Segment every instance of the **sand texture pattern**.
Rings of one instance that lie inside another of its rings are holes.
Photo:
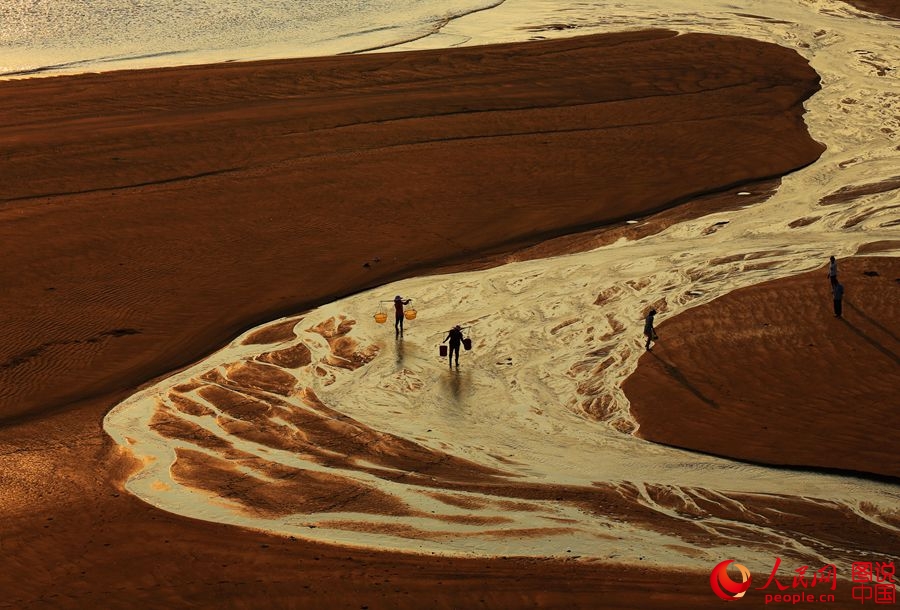
[[[900,19],[900,5],[893,0],[848,0],[849,3],[858,8],[895,19]]]
[[[672,320],[660,328],[661,342],[643,358],[635,374],[623,386],[640,427],[638,435],[649,440],[769,464],[846,470],[900,478],[900,460],[893,436],[884,429],[895,416],[900,375],[900,262],[896,258],[850,259],[840,266],[840,279],[846,289],[842,319],[834,318],[831,288],[824,269],[734,292]]]
[[[847,256],[863,246],[892,254],[890,188],[882,164],[840,141],[826,163],[784,186],[757,212],[779,178],[823,158],[822,122],[811,138],[802,119],[808,106],[834,108],[848,142],[865,118],[892,110],[888,98],[839,103],[813,100],[820,78],[802,57],[786,48],[746,39],[655,30],[603,36],[423,52],[105,74],[0,84],[0,131],[5,179],[0,200],[0,235],[7,246],[0,306],[6,330],[0,354],[0,502],[3,554],[14,559],[0,573],[0,590],[12,607],[342,607],[385,608],[534,607],[696,608],[722,604],[709,591],[708,570],[722,549],[737,549],[762,563],[779,553],[794,561],[893,557],[898,528],[891,485],[813,473],[786,473],[655,445],[630,434],[651,427],[634,419],[619,384],[638,366],[640,311],[656,303],[666,335],[685,309],[717,308],[715,298],[745,284],[773,279],[772,290],[821,265],[823,251]],[[451,317],[483,329],[466,365],[489,374],[451,374],[434,349]],[[414,295],[422,313],[402,343],[371,319],[373,304],[397,292]],[[652,214],[701,199],[700,211],[662,220]],[[631,241],[568,235],[610,225]],[[883,311],[856,285],[847,296],[860,311]],[[346,546],[328,544],[322,530],[343,531]],[[190,502],[159,508],[185,489]],[[526,262],[477,272],[507,258]],[[426,278],[449,267],[463,273]],[[583,252],[545,261],[542,255]],[[819,353],[830,364],[838,349]]]
[[[790,171],[814,160],[822,148],[804,135],[801,102],[817,88],[818,77],[800,59],[781,48],[747,41],[657,31],[506,47],[141,72],[2,84],[0,91],[6,158],[1,230],[4,244],[28,243],[29,247],[9,247],[1,302],[8,328],[1,355],[2,417],[24,415],[123,388],[193,360],[229,334],[257,322],[422,269],[665,208],[690,197]]]
[[[316,309],[294,321],[294,337],[260,345],[265,328],[251,332],[205,360],[135,394],[107,414],[104,428],[144,466],[127,483],[128,491],[172,512],[311,539],[424,553],[528,555],[647,563],[700,570],[729,552],[764,565],[771,553],[802,562],[848,563],[862,550],[889,555],[898,543],[895,512],[889,488],[801,472],[784,474],[656,447],[626,434],[634,425],[626,412],[619,412],[603,386],[634,353],[632,335],[615,305],[629,299],[612,293],[629,282],[618,282],[595,303],[585,297],[585,277],[598,277],[586,261],[614,256],[610,247],[574,256],[510,265],[486,271],[411,279],[394,284],[405,294],[413,294],[427,316],[409,323],[402,340],[364,314],[374,295],[369,291]],[[438,329],[454,310],[472,313],[473,350],[463,355],[463,368],[450,368],[430,349],[444,334]],[[741,431],[773,443],[769,461],[793,462],[777,450],[778,437],[742,428],[723,431],[725,447],[738,442]],[[878,389],[892,386],[897,371],[876,368],[871,357],[861,353],[858,365],[887,376]],[[820,430],[789,430],[790,438],[803,448],[814,447]],[[876,287],[866,305],[883,309],[891,295]],[[648,419],[670,425],[676,438],[682,428],[658,412]],[[859,434],[840,439],[842,448],[864,446]],[[717,374],[740,379],[750,378],[721,365]],[[831,367],[841,354],[810,357]],[[663,382],[644,384],[663,395],[670,393]],[[878,315],[890,325],[898,313],[887,309]],[[754,313],[748,309],[729,318],[738,324]],[[782,406],[792,404],[777,395],[762,397]],[[872,414],[877,406],[859,399],[859,407]],[[787,511],[797,519],[772,519],[771,515]],[[890,456],[888,441],[875,456]],[[776,415],[759,417],[768,424],[781,419]],[[730,406],[743,393],[720,400]],[[770,342],[760,341],[759,352],[773,347]]]

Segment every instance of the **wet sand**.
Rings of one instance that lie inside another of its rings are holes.
[[[626,381],[624,389],[640,427],[637,435],[652,441],[764,464],[848,471],[900,479],[900,458],[892,435],[883,432],[896,415],[896,389],[900,383],[900,258],[863,257],[839,261],[839,278],[845,289],[842,319],[835,318],[827,268],[786,279],[738,290],[663,323],[659,328],[660,343],[642,357],[637,372]]]
[[[0,363],[4,387],[0,418],[31,414],[134,385],[192,361],[243,328],[393,279],[556,236],[645,215],[712,191],[729,191],[813,162],[822,148],[807,136],[801,118],[803,100],[817,89],[817,75],[787,49],[744,40],[656,31],[502,47],[110,74],[1,84],[0,105],[8,122],[0,131],[8,145],[7,171],[18,178],[4,186],[0,230],[9,248],[1,307],[8,325]]]
[[[661,572],[620,565],[519,559],[467,560],[342,549],[182,518],[152,508],[122,491],[121,482],[131,467],[100,429],[104,413],[145,381],[193,361],[254,324],[395,279],[516,250],[551,238],[657,212],[708,193],[728,193],[805,166],[822,151],[803,129],[801,103],[819,86],[815,73],[792,51],[752,41],[658,31],[450,51],[147,71],[0,84],[1,137],[9,176],[0,201],[0,229],[7,251],[0,305],[5,328],[0,369],[0,460],[4,554],[15,559],[0,575],[0,589],[15,607],[258,606],[260,602],[379,608],[489,606],[596,607],[697,607],[711,602],[705,575]]]
[[[900,5],[893,0],[845,0],[850,4],[858,8],[895,19],[900,19]]]

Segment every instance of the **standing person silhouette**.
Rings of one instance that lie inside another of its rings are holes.
[[[646,337],[645,349],[651,352],[651,342],[657,340],[658,338],[654,328],[654,318],[657,313],[655,309],[651,309],[645,320],[644,333]]]
[[[460,348],[463,338],[462,330],[460,325],[457,325],[449,331],[447,336],[442,343],[449,341],[448,364],[452,368],[453,364],[454,354],[455,352],[455,362],[458,369],[459,364],[458,363]]]
[[[395,338],[403,337],[404,311],[403,307],[411,302],[411,299],[404,299],[398,294],[393,301],[395,309]]]
[[[830,257],[830,261],[828,275],[832,287],[835,287],[837,284],[837,263],[835,258],[833,255]]]
[[[836,280],[832,287],[833,293],[834,316],[838,318],[842,318],[842,301],[844,290],[843,284],[838,283]]]

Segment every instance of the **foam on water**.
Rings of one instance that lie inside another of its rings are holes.
[[[830,561],[859,559],[811,535],[791,537],[763,518],[759,505],[784,497],[832,509],[895,537],[899,532],[882,517],[897,514],[898,486],[833,475],[780,471],[658,446],[629,435],[635,425],[620,387],[641,356],[640,314],[649,302],[667,304],[658,321],[744,286],[820,268],[831,254],[848,257],[864,244],[898,238],[900,196],[895,188],[823,205],[836,192],[895,179],[900,165],[900,75],[889,67],[900,65],[897,23],[866,18],[843,3],[825,0],[746,0],[742,2],[705,2],[702,14],[693,2],[670,0],[600,3],[510,0],[497,9],[460,19],[416,46],[465,41],[469,44],[650,27],[741,35],[789,46],[807,58],[822,77],[823,90],[807,102],[809,131],[829,147],[816,163],[785,178],[776,195],[763,203],[678,224],[654,236],[553,259],[517,263],[485,271],[406,280],[321,307],[296,320],[297,339],[266,345],[246,344],[245,335],[205,361],[131,397],[107,414],[105,430],[146,465],[126,486],[145,501],[177,513],[315,539],[417,551],[488,554],[578,555],[707,568],[720,550],[769,565],[775,549],[791,548],[801,556]],[[313,409],[307,388],[331,410],[334,423],[352,417],[356,432],[375,430],[502,473],[494,483],[468,491],[437,475],[427,488],[395,469],[392,477],[362,461],[330,463],[228,433],[232,418],[200,386],[230,388],[256,400],[266,396],[298,411]],[[212,446],[201,446],[149,422],[159,413],[186,421],[240,449],[242,476],[264,478],[257,460],[321,474],[331,473],[400,499],[408,515],[332,510],[272,516],[250,512],[245,505],[193,486],[172,472],[176,448],[220,458],[225,454]],[[278,369],[289,374],[292,390],[281,395],[239,379],[261,355],[301,344],[312,354],[309,366]],[[612,509],[605,515],[576,501],[530,493],[554,485],[608,491],[623,502],[656,515],[660,521],[624,522]],[[396,294],[412,296],[420,314],[401,343],[371,319],[378,301]],[[473,324],[474,350],[463,355],[461,371],[450,372],[436,349],[450,323]],[[352,341],[358,363],[347,368],[335,351],[338,339],[323,336],[321,323],[345,321],[343,340]],[[607,396],[605,421],[594,421],[581,411],[586,396]],[[439,490],[477,508],[461,509],[422,492]],[[703,529],[704,542],[685,537],[677,524]],[[185,397],[196,406],[192,415],[178,407]],[[475,515],[491,525],[454,520]],[[697,505],[705,505],[706,519],[696,520]],[[529,495],[515,490],[515,485],[529,486]],[[603,307],[592,305],[602,293]]]

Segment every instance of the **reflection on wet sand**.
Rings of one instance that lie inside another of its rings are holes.
[[[775,493],[749,493],[702,486],[651,482],[653,469],[637,468],[631,481],[596,478],[583,464],[610,458],[591,446],[604,428],[584,419],[568,421],[550,408],[529,412],[559,436],[517,435],[512,454],[494,453],[508,443],[484,430],[475,438],[466,433],[467,425],[483,426],[489,405],[481,403],[485,373],[468,368],[445,370],[443,359],[426,354],[415,325],[402,342],[376,337],[345,313],[319,319],[313,311],[289,333],[272,333],[273,344],[260,343],[261,328],[212,358],[112,411],[108,428],[129,431],[133,453],[156,456],[129,485],[133,492],[167,509],[281,533],[352,544],[420,551],[510,553],[552,555],[568,550],[582,557],[643,557],[683,565],[708,562],[720,548],[742,546],[745,552],[793,557],[803,561],[850,560],[861,546],[886,556],[895,550],[900,519],[875,500],[855,509],[845,501]],[[394,434],[366,422],[371,416],[359,389],[368,384],[412,397],[389,417],[445,429],[438,434],[420,427],[421,435]],[[528,447],[536,438],[546,445],[581,440],[583,447],[559,446],[563,454],[584,453],[584,460],[546,465],[546,447]],[[497,367],[516,386],[514,367]],[[351,400],[339,390],[351,383],[356,387]],[[441,401],[439,414],[427,407],[427,401]],[[398,358],[410,348],[413,354],[398,368]],[[553,324],[557,333],[574,322]],[[588,379],[604,371],[601,365],[588,374]],[[362,419],[341,409],[345,404]]]

